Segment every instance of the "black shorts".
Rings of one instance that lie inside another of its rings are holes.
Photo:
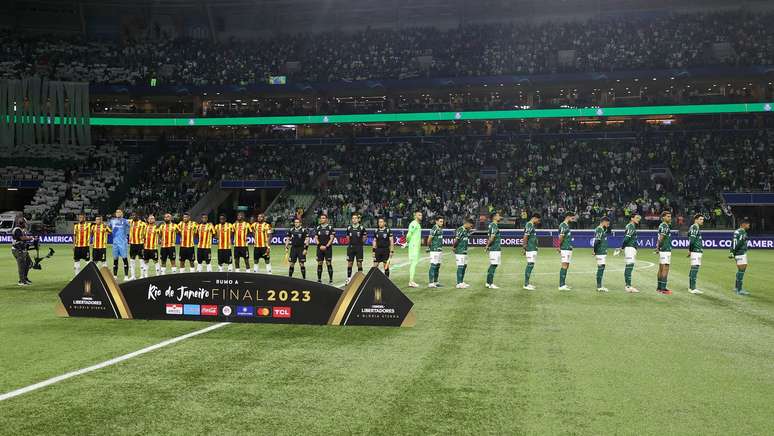
[[[192,247],[180,247],[179,250],[179,258],[181,262],[189,261],[192,262],[195,260],[194,252],[194,248]]]
[[[154,249],[143,249],[143,260],[147,262],[152,260],[154,261],[158,261],[158,251]]]
[[[232,253],[231,249],[218,249],[217,258],[218,256],[218,263],[219,265],[228,264],[232,263]]]
[[[381,263],[387,262],[390,257],[390,247],[376,247],[374,250],[374,262]]]
[[[211,248],[197,248],[196,252],[197,260],[198,263],[210,263],[211,261]]]
[[[73,252],[73,257],[74,261],[84,260],[87,261],[90,259],[89,247],[74,247]]]
[[[249,259],[249,251],[248,247],[234,247],[234,258]]]
[[[291,246],[289,253],[289,261],[292,262],[300,261],[301,262],[306,262],[306,257],[304,253],[304,247],[302,246],[297,247]]]
[[[269,247],[254,247],[254,260],[257,261],[257,260],[262,258],[266,260],[268,262],[270,259],[270,252],[268,248]]]
[[[317,246],[317,250],[316,257],[317,261],[321,261],[325,260],[329,262],[332,260],[332,256],[333,246],[329,246],[325,251],[321,250],[321,246]]]
[[[93,248],[92,251],[92,260],[96,262],[105,262],[106,260],[106,249],[104,248]]]
[[[161,248],[160,249],[160,257],[162,262],[169,260],[175,261],[176,257],[176,254],[175,247],[163,247]]]
[[[362,262],[363,258],[363,245],[357,246],[347,246],[347,260],[351,262],[355,259],[359,262]]]
[[[130,258],[133,259],[142,258],[143,256],[143,244],[130,244],[130,252],[129,250]]]

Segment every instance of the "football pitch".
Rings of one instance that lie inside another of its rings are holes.
[[[741,298],[732,293],[735,267],[726,250],[707,250],[697,284],[705,295],[689,295],[687,251],[675,250],[669,284],[674,296],[656,294],[657,255],[641,249],[633,283],[642,293],[629,295],[623,291],[623,258],[610,256],[604,282],[611,292],[598,294],[595,283],[596,260],[589,250],[576,249],[568,278],[572,291],[558,292],[559,255],[552,249],[541,249],[532,279],[538,291],[521,290],[525,261],[520,249],[505,249],[495,280],[499,291],[484,288],[487,260],[482,249],[472,248],[466,277],[471,289],[454,289],[455,259],[446,247],[441,270],[442,289],[426,289],[428,260],[424,257],[418,268],[419,289],[409,289],[406,250],[397,250],[391,277],[414,302],[418,322],[414,328],[395,328],[230,324],[0,402],[0,434],[143,434],[631,434],[771,434],[774,423],[774,251],[752,250],[744,285],[753,295]],[[17,287],[15,264],[9,255],[0,265],[0,395],[75,371],[214,325],[202,322],[59,318],[53,314],[58,292],[72,277],[71,248],[56,245],[56,256],[43,262],[44,270],[30,272],[33,287]],[[343,248],[335,248],[335,284],[344,283],[346,270]],[[276,249],[274,274],[287,272]],[[316,263],[307,263],[309,277],[316,277]]]

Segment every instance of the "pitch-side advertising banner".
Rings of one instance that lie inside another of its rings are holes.
[[[731,244],[733,231],[706,231],[702,233],[704,249],[729,249]],[[523,230],[519,229],[501,230],[502,246],[522,246]],[[774,235],[756,235],[752,234],[748,245],[750,249],[774,249]],[[593,230],[573,230],[572,237],[574,246],[581,248],[586,247],[592,247]],[[73,236],[69,234],[48,234],[40,236],[42,244],[72,244]],[[553,229],[542,229],[538,232],[539,246],[553,246],[559,233]],[[641,247],[655,247],[658,232],[646,230],[638,232],[638,242]],[[688,238],[673,230],[672,235],[672,243],[674,249],[688,248]],[[271,239],[271,245],[285,245],[287,229],[279,228],[274,230]],[[477,231],[469,240],[471,246],[484,246],[486,242],[486,231]],[[620,247],[623,237],[623,231],[617,230],[609,234],[608,241],[610,247]],[[334,245],[346,245],[348,241],[344,229],[336,229]],[[454,229],[444,229],[444,245],[451,245],[454,237]],[[397,243],[402,242],[407,229],[392,229]],[[12,240],[11,235],[0,235],[0,244],[10,244]],[[367,244],[371,244],[373,229],[369,229],[369,236]],[[423,238],[428,236],[430,230],[423,230]],[[247,238],[250,245],[254,242],[251,235]],[[316,241],[311,237],[312,244]],[[109,244],[113,239],[109,237]]]
[[[258,323],[334,325],[412,326],[416,321],[411,300],[378,269],[373,267],[366,275],[358,272],[344,290],[315,282],[278,275],[221,272],[181,273],[150,277],[118,284],[107,267],[100,269],[91,261],[60,293],[60,302],[55,309],[60,316],[129,319],[182,320]]]

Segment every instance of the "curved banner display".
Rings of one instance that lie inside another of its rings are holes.
[[[336,325],[414,326],[413,302],[377,268],[372,268],[366,276],[358,272],[344,290],[315,282],[278,275],[224,272],[181,273],[150,277],[118,284],[107,267],[100,269],[91,261],[60,293],[60,302],[57,306],[57,312],[60,316],[129,319],[152,319],[263,323]]]

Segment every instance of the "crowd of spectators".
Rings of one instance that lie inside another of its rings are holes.
[[[507,223],[519,227],[534,212],[542,213],[544,225],[556,227],[565,211],[578,211],[580,227],[593,227],[602,216],[609,216],[614,223],[622,224],[634,213],[640,213],[645,220],[644,225],[654,227],[662,210],[673,210],[682,225],[692,213],[701,212],[709,216],[708,225],[730,225],[728,213],[718,193],[726,191],[771,191],[771,169],[774,164],[774,130],[761,130],[750,134],[705,132],[655,135],[619,140],[483,141],[472,144],[463,137],[453,138],[436,145],[413,145],[340,151],[341,175],[331,186],[321,187],[317,213],[327,212],[337,225],[344,225],[353,211],[363,213],[366,223],[373,224],[378,216],[385,216],[392,226],[405,226],[413,210],[420,210],[430,219],[438,214],[444,216],[450,225],[459,225],[465,216],[476,218],[500,209],[508,218]]]
[[[80,37],[42,36],[28,37],[9,32],[0,33],[0,78],[38,74],[56,79],[109,83],[142,83],[156,77],[159,83],[196,85],[265,83],[269,75],[285,74],[293,81],[323,82],[345,80],[384,79],[607,71],[632,69],[675,68],[711,65],[774,65],[774,34],[769,30],[774,14],[739,11],[673,14],[667,16],[598,18],[590,21],[500,23],[475,24],[446,30],[429,27],[390,29],[371,29],[350,33],[336,31],[317,34],[280,35],[260,41],[229,40],[216,43],[208,39],[159,39],[125,42],[86,40]]]
[[[285,180],[290,187],[306,187],[326,169],[333,165],[332,156],[319,153],[313,146],[294,146],[264,145],[250,146],[230,141],[214,141],[198,140],[184,146],[176,146],[165,151],[143,172],[137,184],[130,188],[128,197],[124,203],[127,208],[159,213],[170,212],[177,213],[188,210],[205,194],[222,180]]]

